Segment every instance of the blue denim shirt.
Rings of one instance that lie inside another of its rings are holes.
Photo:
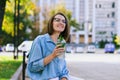
[[[27,70],[27,75],[33,80],[50,80],[48,79],[57,77],[61,78],[64,77],[68,78],[68,71],[66,67],[66,63],[64,59],[60,59],[57,57],[53,59],[50,63],[45,66],[44,65],[44,61],[43,63],[44,58],[52,53],[56,45],[52,40],[53,39],[51,39],[49,34],[43,34],[45,35],[41,35],[36,38],[33,42],[31,49],[29,53],[29,57],[26,72]]]

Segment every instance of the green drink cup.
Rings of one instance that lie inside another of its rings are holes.
[[[60,48],[65,48],[66,43],[64,39],[62,41],[58,40],[56,45]],[[64,58],[65,58],[65,52],[61,52],[59,56],[57,57],[61,59]]]

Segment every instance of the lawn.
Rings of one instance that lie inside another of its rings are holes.
[[[22,62],[22,56],[19,56],[19,59],[15,60],[14,61],[13,56],[0,56],[0,80],[10,80],[10,79],[17,69],[18,69]]]

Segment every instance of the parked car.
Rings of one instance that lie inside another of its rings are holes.
[[[105,44],[105,45],[104,49],[105,53],[114,53],[115,49],[115,45],[112,43],[109,43]]]
[[[9,52],[13,52],[14,50],[14,44],[12,43],[8,43],[5,48],[5,51]]]
[[[32,42],[34,41],[24,41],[18,46],[18,50],[23,52],[24,51],[28,52],[30,49],[32,45]]]
[[[84,51],[83,47],[79,46],[77,46],[75,52],[78,53],[83,53]]]
[[[87,48],[87,53],[95,53],[95,48],[96,50],[95,45],[88,45]]]
[[[27,64],[28,60],[29,52],[31,48],[33,41],[24,41],[18,46],[18,50],[22,52],[25,52],[25,64]]]
[[[4,52],[6,48],[6,46],[4,44],[2,47],[2,51]]]
[[[2,46],[0,46],[0,52],[2,52]]]
[[[66,53],[71,53],[72,47],[73,46],[67,46],[66,49]]]
[[[75,51],[75,47],[76,47],[74,43],[67,43],[66,46],[66,53],[74,53]]]

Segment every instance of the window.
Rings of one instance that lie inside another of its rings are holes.
[[[112,3],[112,8],[115,8],[115,2]]]
[[[112,12],[111,15],[113,19],[115,16],[115,12]]]
[[[101,8],[101,4],[96,4],[95,7],[97,8]]]
[[[99,34],[106,34],[106,31],[100,31]]]
[[[116,26],[115,25],[115,21],[112,21],[111,24],[112,27]]]
[[[101,4],[99,4],[99,8],[101,8]]]
[[[98,8],[96,3],[96,6],[95,4],[96,8]]]
[[[80,26],[80,30],[84,30],[84,24],[83,22]]]
[[[111,17],[109,16],[111,15],[107,14],[107,18]]]
[[[97,4],[95,6],[97,9]]]

